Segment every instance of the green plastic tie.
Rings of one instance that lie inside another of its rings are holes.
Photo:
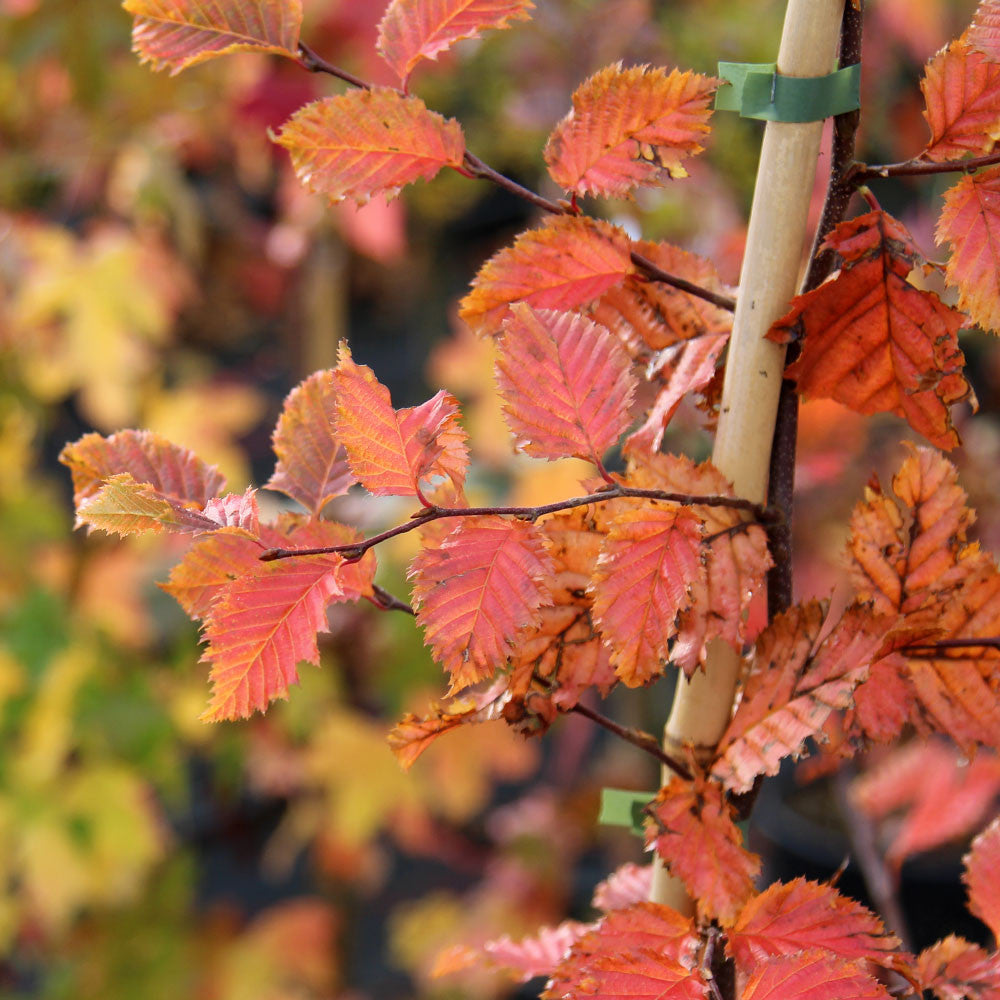
[[[813,122],[860,108],[860,65],[853,65],[821,77],[801,78],[779,75],[775,63],[759,64],[719,62],[717,75],[725,81],[716,93],[715,109],[739,112],[741,117],[783,122]]]
[[[623,826],[628,828],[635,834],[640,836],[644,835],[644,820],[646,808],[655,797],[656,792],[640,792],[609,788],[603,788],[601,796],[601,805],[598,821],[601,825]]]

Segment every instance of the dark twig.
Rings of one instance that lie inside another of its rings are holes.
[[[383,610],[397,610],[402,611],[410,615],[415,616],[416,612],[411,605],[387,591],[379,585],[373,585],[373,597],[369,599],[378,607]]]
[[[908,645],[901,650],[906,655],[915,658],[932,658],[939,657],[942,651],[958,649],[979,648],[1000,650],[1000,637],[964,638],[938,640],[933,642],[918,642]]]
[[[473,177],[488,180],[499,187],[541,209],[552,214],[569,214],[569,208],[552,201],[521,185],[497,171],[480,159],[467,151],[464,157],[465,164]]]
[[[731,312],[735,310],[736,300],[729,296],[711,291],[688,280],[672,274],[661,269],[657,265],[640,254],[633,251],[630,255],[631,261],[651,278],[674,287],[709,302],[717,307]]]
[[[324,73],[340,79],[356,87],[367,90],[371,90],[371,85],[359,78],[325,60],[304,43],[300,42],[299,47],[300,58],[299,63],[304,69],[314,73]]]
[[[578,702],[570,711],[585,717],[649,754],[684,780],[691,781],[693,776],[686,768],[663,751],[655,737],[645,732],[621,726],[613,720]]]
[[[698,495],[629,487],[620,483],[587,495],[537,506],[501,506],[448,508],[432,506],[415,514],[405,522],[362,541],[331,546],[296,548],[274,548],[266,550],[260,557],[263,562],[299,556],[339,554],[352,561],[356,561],[369,549],[393,537],[409,532],[438,519],[455,517],[508,516],[532,522],[548,514],[619,498],[635,498],[655,500],[693,506],[718,506],[747,511],[760,523],[769,523],[781,515],[767,507],[744,499],[711,495]]]
[[[853,164],[846,173],[844,179],[854,189],[871,179],[907,176],[922,176],[953,172],[971,173],[984,167],[1000,164],[1000,150],[982,156],[961,160],[950,160],[938,162],[916,158],[906,161],[890,164],[870,165],[859,163]]]
[[[784,519],[769,529],[769,546],[774,564],[767,577],[769,618],[786,610],[792,603],[792,555],[791,536],[797,432],[798,398],[795,382],[784,378],[780,393],[770,463],[768,503],[784,513]],[[803,284],[803,292],[818,287],[833,270],[836,258],[832,251],[820,249],[828,234],[844,217],[856,185],[848,179],[847,173],[854,157],[856,133],[860,119],[860,110],[854,110],[834,117],[830,178],[823,213],[815,238],[809,268]],[[862,12],[847,0],[841,25],[840,67],[860,64],[862,43]],[[791,364],[798,355],[798,345],[791,344],[786,355],[786,364]]]
[[[854,806],[849,794],[849,783],[855,772],[854,765],[848,764],[837,772],[833,780],[834,793],[851,845],[853,854],[858,863],[866,886],[877,911],[882,915],[888,928],[898,936],[905,951],[911,951],[910,936],[894,881],[878,848],[875,828],[870,818]]]

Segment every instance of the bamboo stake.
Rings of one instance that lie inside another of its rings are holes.
[[[772,323],[785,313],[794,292],[806,237],[807,214],[816,168],[823,122],[795,123],[768,122],[764,134],[728,358],[713,462],[733,484],[737,495],[758,502],[766,502],[769,461],[786,348],[764,339]],[[711,643],[705,673],[697,672],[690,682],[680,679],[665,730],[665,749],[672,753],[687,745],[703,756],[709,755],[727,726],[741,667],[741,657],[728,644],[718,641]],[[778,59],[778,73],[789,76],[807,77],[824,75],[835,68],[836,49],[845,0],[788,0]],[[650,899],[690,912],[691,902],[681,883],[667,874],[657,862]]]

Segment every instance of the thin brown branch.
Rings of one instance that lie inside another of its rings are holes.
[[[299,63],[307,71],[315,73],[322,73],[336,77],[356,87],[367,90],[371,90],[371,85],[350,73],[330,63],[321,57],[304,43],[300,42],[299,47],[300,56]]]
[[[633,251],[630,255],[631,261],[645,272],[648,277],[674,287],[709,302],[717,307],[731,312],[735,310],[736,302],[732,297],[712,291],[662,269],[639,253]]]
[[[379,608],[383,610],[397,610],[402,611],[412,616],[416,615],[414,608],[408,603],[392,594],[377,584],[373,586],[373,597],[368,599]]]
[[[922,176],[953,172],[971,173],[984,167],[1000,164],[1000,150],[988,154],[968,159],[935,162],[917,157],[910,160],[896,163],[873,165],[855,163],[846,172],[844,180],[856,188],[870,179],[909,176]]]
[[[497,171],[473,154],[467,151],[464,157],[465,165],[473,177],[490,181],[497,186],[541,209],[552,214],[566,214],[571,213],[569,207],[552,201],[521,185]]]
[[[684,780],[691,781],[692,776],[688,769],[664,752],[655,737],[645,732],[621,726],[613,720],[579,702],[570,710],[592,721],[649,754]]]
[[[945,639],[932,642],[918,642],[903,647],[901,651],[906,655],[915,658],[934,658],[949,650],[958,650],[976,648],[1000,650],[1000,637],[984,637],[982,638],[961,638]]]
[[[295,548],[271,548],[262,553],[260,560],[271,561],[298,556],[340,554],[352,561],[360,559],[367,550],[389,539],[416,529],[430,522],[444,518],[487,516],[508,516],[532,522],[545,515],[614,499],[633,498],[656,500],[691,506],[719,506],[749,512],[759,523],[769,523],[781,516],[769,508],[744,499],[712,495],[698,495],[629,487],[622,484],[615,485],[587,495],[536,506],[492,506],[449,508],[432,506],[415,514],[405,522],[362,541],[331,546]]]

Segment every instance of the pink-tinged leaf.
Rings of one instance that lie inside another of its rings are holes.
[[[890,995],[884,987],[854,963],[830,956],[828,952],[821,950],[812,950],[773,958],[757,966],[749,977],[743,991],[741,1000],[889,1000]]]
[[[966,39],[971,47],[984,55],[993,62],[1000,62],[1000,3],[996,0],[980,0],[971,25],[966,34]]]
[[[690,677],[706,657],[709,641],[719,637],[737,649],[755,638],[763,623],[755,624],[752,601],[763,590],[766,571],[771,564],[765,533],[759,525],[746,524],[746,514],[734,509],[718,506],[695,506],[689,508],[704,524],[704,535],[714,539],[703,547],[706,572],[704,580],[695,580],[689,608],[681,614],[676,624],[677,634],[670,652],[671,661]],[[636,487],[697,495],[733,496],[732,486],[721,473],[708,462],[697,465],[687,457],[643,452],[631,449],[626,481]]]
[[[708,989],[697,966],[697,955],[701,940],[691,920],[664,905],[645,902],[609,913],[588,933],[578,940],[554,972],[543,995],[543,1000],[567,1000],[585,996],[594,1000],[614,1000],[625,997],[635,1000],[703,1000]]]
[[[898,938],[886,932],[881,920],[861,904],[842,895],[831,886],[798,878],[788,883],[775,883],[748,902],[727,934],[729,954],[747,974],[760,963],[774,956],[792,956],[807,949],[818,948],[844,959],[882,961],[899,946]]]
[[[615,444],[630,422],[629,409],[636,386],[629,359],[615,337],[605,328],[578,314],[534,309],[526,303],[514,303],[498,343],[497,377],[506,417],[515,437],[518,448],[528,454],[553,460],[573,455],[600,465],[603,454]]]
[[[160,586],[174,597],[192,619],[202,619],[208,614],[214,602],[237,578],[255,575],[264,564],[259,561],[264,548],[261,543],[239,528],[224,528],[200,538],[189,548],[181,562],[174,567],[166,584]]]
[[[998,1000],[1000,996],[1000,953],[987,954],[983,949],[957,936],[948,936],[920,953],[917,963],[917,981],[924,990],[931,989],[940,1000]]]
[[[539,608],[550,601],[545,581],[552,575],[552,561],[536,528],[524,522],[489,516],[462,522],[437,548],[425,550],[416,557],[409,571],[418,612],[417,620],[425,632],[425,643],[431,647],[436,658],[451,675],[451,692],[456,692],[490,675],[505,663],[512,650],[515,637],[523,628],[539,624]]]
[[[387,742],[403,768],[408,770],[422,753],[441,735],[460,726],[502,719],[503,710],[510,700],[510,693],[507,689],[506,678],[502,678],[483,691],[467,691],[441,702],[432,703],[428,714],[421,717],[408,712],[389,733]]]
[[[490,963],[514,974],[515,978],[524,982],[536,977],[551,975],[575,942],[593,929],[594,925],[571,921],[565,921],[554,927],[544,927],[532,935],[515,942],[509,935],[485,943],[484,950]]]
[[[214,520],[174,499],[159,493],[147,483],[138,483],[126,472],[108,478],[98,491],[78,504],[77,526],[85,525],[123,536],[139,532],[170,530],[188,532],[198,532],[215,529],[218,525]]]
[[[649,808],[646,835],[647,845],[653,847],[672,874],[681,879],[695,902],[699,918],[717,920],[724,926],[731,925],[755,891],[753,880],[760,871],[760,858],[746,850],[721,786],[718,782],[698,777],[693,783],[674,777],[659,793]]]
[[[435,59],[459,40],[476,37],[486,30],[508,28],[511,21],[530,19],[530,12],[534,7],[532,0],[391,0],[379,25],[377,49],[399,76],[405,87],[412,69],[423,59]]]
[[[634,271],[630,256],[631,244],[624,231],[607,223],[580,216],[563,215],[551,219],[541,228],[522,233],[511,247],[501,250],[482,266],[460,306],[460,316],[476,333],[492,336],[498,334],[513,302],[524,301],[535,307],[568,311],[593,301]]]
[[[693,338],[663,349],[656,354],[647,367],[647,378],[660,384],[657,395],[640,428],[628,437],[625,448],[655,453],[659,450],[666,427],[684,396],[709,384],[715,376],[718,360],[729,339],[729,333]]]
[[[355,363],[346,344],[341,344],[339,363],[333,374],[337,395],[335,433],[346,449],[349,466],[354,476],[374,495],[419,495],[421,481],[433,477],[448,477],[460,491],[468,462],[465,433],[458,424],[459,408],[455,398],[442,390],[430,400],[416,407],[393,410],[388,389],[378,382],[370,368]]]
[[[275,470],[265,488],[279,491],[296,500],[314,515],[318,515],[330,499],[346,493],[355,480],[347,464],[346,451],[335,435],[336,405],[336,391],[333,372],[321,371],[312,375],[291,391],[287,398],[273,435],[273,445],[277,458]]]
[[[1000,941],[1000,819],[997,819],[973,841],[971,850],[964,860],[966,869],[964,878],[969,894],[969,909],[987,925],[993,933],[995,940]]]
[[[736,712],[719,744],[712,774],[734,792],[748,791],[758,774],[775,775],[784,757],[799,755],[807,738],[817,735],[832,712],[849,706],[854,688],[867,676],[869,666],[879,652],[896,620],[895,616],[879,617],[867,605],[854,605],[848,609],[830,634],[821,642],[816,641],[825,628],[826,606],[813,600],[779,615],[758,639],[757,651]]]
[[[958,288],[958,304],[985,330],[1000,331],[1000,167],[993,167],[964,177],[945,193],[943,207],[936,231],[936,238],[939,243],[949,242],[952,246],[952,253],[947,265],[947,281]]]
[[[63,448],[58,460],[70,468],[74,486],[74,502],[78,505],[97,491],[106,479],[120,473],[128,473],[137,483],[149,483],[156,492],[177,500],[202,507],[221,492],[226,483],[215,467],[207,465],[192,452],[180,447],[149,431],[124,430],[106,438],[96,433],[88,434]]]
[[[243,494],[228,493],[224,496],[211,499],[205,506],[203,512],[204,516],[214,522],[220,527],[239,527],[254,535],[259,534],[259,511],[255,489],[248,487]]]
[[[274,547],[315,548],[353,544],[361,540],[362,535],[356,528],[333,521],[305,518],[301,515],[285,515],[278,521],[278,527],[283,529],[284,537],[281,541],[275,540],[271,532],[265,532],[265,543]],[[343,563],[338,572],[338,581],[343,592],[342,600],[351,601],[373,597],[373,582],[376,569],[376,557],[374,549],[369,549],[361,559]]]
[[[170,68],[171,76],[188,67],[220,55],[243,51],[268,52],[296,59],[302,18],[301,0],[216,0],[212,3],[201,0],[124,0],[123,8],[134,16],[132,39],[133,49],[143,62],[149,62],[154,70]]]
[[[628,861],[605,879],[596,887],[592,902],[593,906],[606,912],[627,907],[648,899],[652,888],[653,864],[639,865]]]
[[[431,180],[443,167],[461,167],[466,149],[460,124],[428,110],[422,100],[387,88],[357,90],[304,105],[287,121],[274,141],[288,149],[297,177],[311,191],[325,195],[334,203],[349,197],[364,205],[376,192],[393,199],[402,187],[419,179]]]
[[[544,155],[551,177],[566,190],[581,196],[590,194],[620,198],[637,186],[655,186],[667,178],[686,177],[682,159],[703,151],[699,141],[709,130],[707,122],[711,114],[710,101],[719,81],[695,73],[640,66],[623,69],[620,63],[604,68],[582,84],[573,95],[573,108],[550,136]]]
[[[767,336],[781,343],[804,338],[801,355],[787,370],[788,377],[797,380],[799,392],[809,398],[831,398],[862,414],[891,412],[907,420],[913,428],[944,450],[959,444],[948,407],[974,396],[962,373],[965,361],[956,334],[966,320],[962,313],[944,304],[936,295],[907,282],[910,271],[923,264],[905,227],[884,212],[874,211],[839,225],[825,242],[845,259],[837,276],[814,290],[794,298],[792,310],[775,324]]]
[[[926,106],[924,114],[932,134],[923,155],[934,162],[957,159],[968,154],[984,154],[990,152],[1000,135],[1000,64],[973,50],[965,38],[959,38],[935,55],[927,65],[921,84]]]
[[[687,508],[648,502],[621,512],[612,522],[592,583],[595,625],[614,651],[612,662],[620,679],[629,686],[642,686],[662,673],[670,642],[676,633],[676,617],[691,604],[693,584],[704,581],[706,571],[701,558],[702,522]]]

